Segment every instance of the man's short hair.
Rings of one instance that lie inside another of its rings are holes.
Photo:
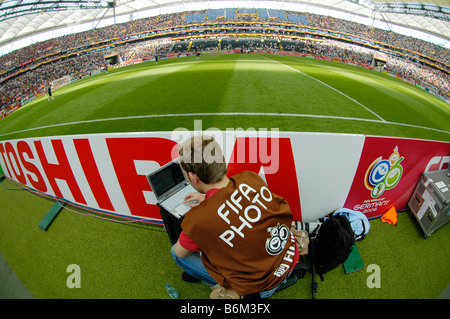
[[[206,184],[211,184],[219,182],[226,175],[227,171],[226,165],[221,147],[213,137],[205,135],[197,135],[188,139],[181,143],[181,147],[179,148],[180,160],[180,164],[187,173],[192,172],[197,175],[202,182]]]

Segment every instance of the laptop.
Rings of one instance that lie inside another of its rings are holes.
[[[183,203],[185,196],[190,193],[197,192],[191,185],[183,173],[179,161],[175,160],[166,164],[148,175],[147,178],[154,194],[155,195],[159,205],[178,219],[184,216],[191,208],[189,205]]]

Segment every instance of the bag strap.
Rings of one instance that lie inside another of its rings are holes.
[[[365,238],[365,231],[366,233],[365,225],[364,221],[361,219],[362,226],[363,228],[363,232],[362,230],[361,234],[357,235],[355,234],[356,236],[354,237],[358,237],[360,241],[361,240]]]

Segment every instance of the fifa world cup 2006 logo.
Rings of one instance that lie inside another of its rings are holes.
[[[393,188],[397,185],[401,178],[403,173],[403,168],[401,164],[405,157],[401,157],[398,151],[398,147],[395,147],[394,151],[387,160],[382,158],[381,156],[374,161],[369,167],[367,171],[366,170],[365,180],[364,180],[366,188],[370,190],[372,198],[376,198],[382,195],[385,191]]]

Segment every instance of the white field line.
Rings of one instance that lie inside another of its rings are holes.
[[[383,122],[387,122],[385,120],[376,113],[358,101],[349,96],[341,91],[318,79],[303,72],[289,66],[278,61],[271,59],[267,57],[263,57],[270,60],[283,66],[303,75],[322,84],[323,85],[333,90],[347,98],[357,104],[361,106],[368,111],[378,118]]]
[[[73,125],[94,123],[111,121],[140,119],[153,118],[184,117],[209,116],[257,116],[280,117],[307,118],[330,119],[335,119],[349,121],[356,121],[377,123],[382,124],[403,126],[434,131],[442,133],[450,134],[450,131],[443,130],[415,125],[402,123],[391,122],[383,120],[367,119],[348,117],[346,117],[305,114],[281,113],[269,113],[247,112],[224,112],[220,113],[191,113],[169,114],[158,114],[135,116],[110,118],[90,120],[72,122],[50,125],[26,129],[8,133],[0,134],[0,137],[20,133],[43,129],[67,126]]]

